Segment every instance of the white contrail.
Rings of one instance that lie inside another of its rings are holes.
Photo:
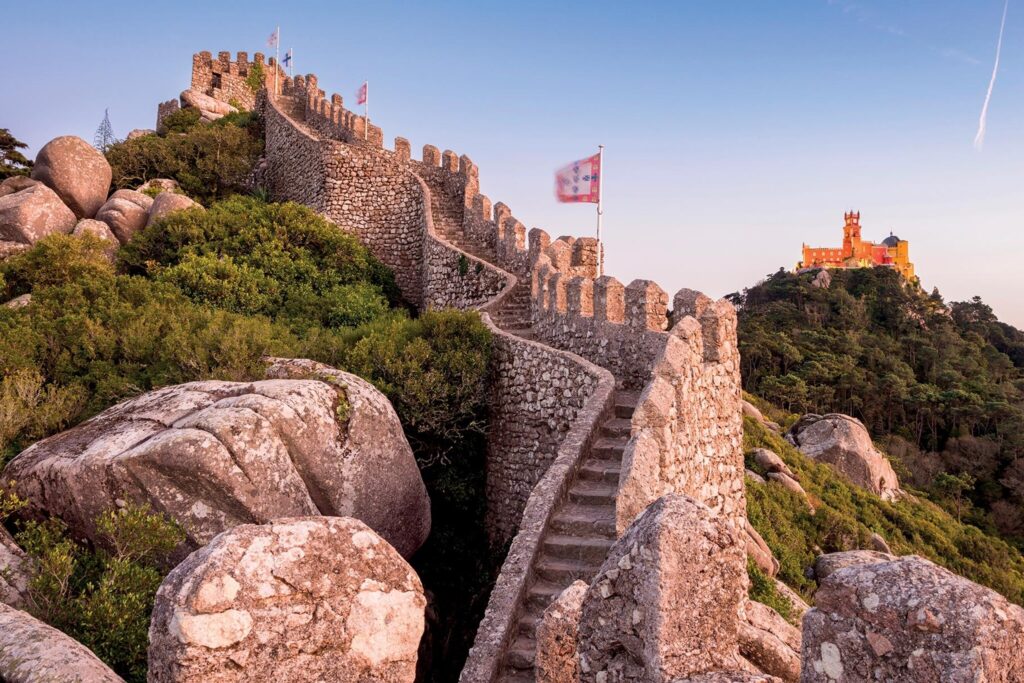
[[[987,115],[998,71],[1009,0],[1006,0],[1004,7],[999,35],[997,43],[997,48],[993,71],[979,120],[979,128],[974,143],[975,148],[979,150],[983,147],[986,131]]]

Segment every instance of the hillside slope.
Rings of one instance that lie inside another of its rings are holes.
[[[955,514],[988,532],[998,532],[1017,545],[1024,537],[1024,361],[1024,333],[1000,322],[980,299],[946,305],[937,290],[928,295],[887,269],[833,271],[829,287],[815,286],[816,272],[794,274],[782,271],[731,297],[740,310],[739,340],[745,389],[791,412],[841,412],[860,418],[891,457],[904,483],[925,492]]]

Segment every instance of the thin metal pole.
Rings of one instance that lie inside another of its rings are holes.
[[[364,117],[365,119],[364,132],[364,140],[368,140],[369,118],[368,112],[369,92],[368,81],[366,81],[365,84]]]
[[[603,269],[604,265],[603,258],[603,245],[601,241],[602,234],[603,214],[603,208],[602,204],[603,196],[604,165],[603,160],[604,145],[599,145],[599,164],[598,187],[597,220],[597,229],[598,251],[597,257],[598,261],[598,275],[603,277]]]
[[[280,68],[280,26],[276,27],[275,54],[275,85],[274,92],[275,96],[279,95],[278,81]]]

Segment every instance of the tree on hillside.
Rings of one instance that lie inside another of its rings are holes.
[[[105,108],[105,115],[94,136],[94,146],[103,153],[117,141],[109,118],[109,110]]]
[[[739,312],[739,341],[744,389],[793,412],[841,412],[861,419],[876,438],[904,442],[909,477],[975,525],[1010,530],[1024,546],[1024,524],[1006,511],[1024,502],[1024,438],[1024,332],[999,321],[990,306],[979,298],[946,304],[937,289],[929,293],[906,283],[894,270],[866,268],[834,271],[830,287],[814,286],[815,273],[775,272],[758,284],[732,296]],[[970,486],[963,486],[962,474],[974,478]],[[938,472],[949,473],[949,477],[935,478]]]
[[[25,157],[19,150],[27,147],[27,145],[14,137],[7,128],[0,128],[0,181],[12,176],[29,175],[33,162]]]

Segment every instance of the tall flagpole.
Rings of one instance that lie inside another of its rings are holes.
[[[603,218],[603,206],[602,208],[604,171],[603,157],[604,145],[599,145],[599,161],[598,190],[597,215],[597,229],[598,251],[597,257],[598,275],[603,277],[603,245],[601,242]]]
[[[368,112],[369,90],[368,83],[368,79],[365,83],[364,115],[365,119],[364,132],[364,140],[368,140],[369,119]]]
[[[279,95],[278,80],[278,76],[280,69],[280,28],[278,25],[275,32],[276,36],[275,45],[276,52],[275,61],[275,96]]]

